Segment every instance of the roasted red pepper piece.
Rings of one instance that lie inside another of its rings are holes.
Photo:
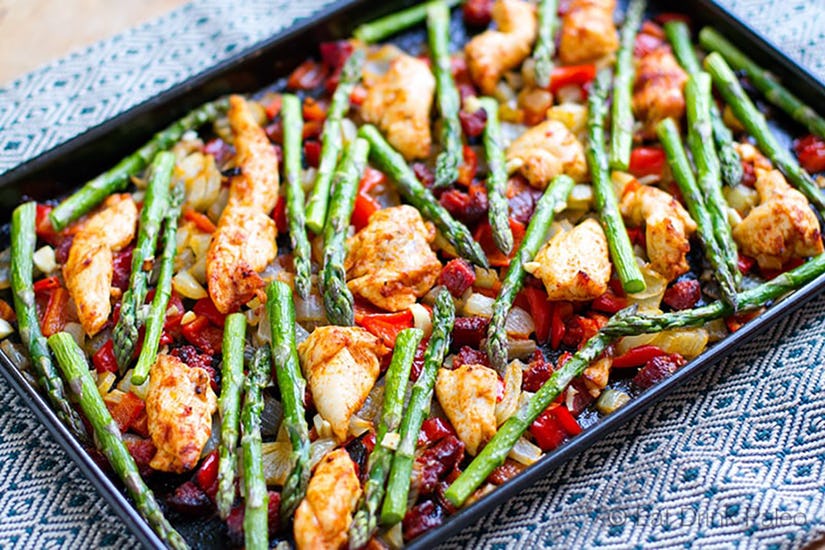
[[[50,291],[48,302],[43,314],[41,322],[41,331],[46,338],[61,331],[67,322],[69,297],[68,291],[62,287],[58,286]]]
[[[531,425],[530,430],[538,446],[545,452],[550,451],[556,448],[569,436],[577,435],[581,432],[581,428],[575,419],[564,405],[560,405],[553,403]]]
[[[539,343],[543,343],[547,341],[550,335],[552,324],[553,304],[547,300],[547,294],[541,289],[530,286],[525,286],[520,293],[525,297],[532,318],[535,326],[536,338]]]
[[[636,177],[642,177],[652,175],[656,175],[661,176],[667,163],[664,151],[661,147],[637,147],[632,150],[630,158],[628,171]]]
[[[510,265],[511,259],[517,251],[524,236],[525,230],[525,225],[511,218],[509,220],[510,226],[513,236],[514,245],[510,255],[504,255],[497,247],[493,239],[492,229],[488,221],[486,220],[479,224],[474,233],[474,239],[479,243],[486,254],[490,265],[494,267],[506,267]]]
[[[108,339],[104,345],[100,347],[98,351],[92,356],[92,361],[95,368],[98,373],[112,372],[116,373],[118,370],[117,362],[113,350],[113,343],[112,339]]]
[[[320,86],[326,76],[327,72],[323,65],[312,59],[308,59],[296,68],[290,75],[287,82],[287,87],[293,90],[311,90]]]
[[[188,207],[183,210],[183,218],[188,221],[192,222],[196,228],[205,233],[214,233],[216,229],[215,224],[206,215]]]
[[[129,391],[121,398],[119,402],[113,405],[107,404],[112,417],[115,421],[122,432],[127,431],[143,412],[145,408],[145,402]]]
[[[368,225],[370,217],[381,208],[380,204],[375,198],[368,194],[360,192],[356,195],[356,199],[351,219],[351,221],[357,231],[359,231]]]
[[[612,366],[616,368],[622,368],[639,367],[644,365],[652,359],[666,354],[662,349],[657,346],[651,345],[642,345],[631,349],[619,356],[614,358]]]
[[[551,73],[550,90],[553,94],[557,93],[560,88],[571,85],[583,86],[588,83],[594,80],[596,73],[595,65],[589,64],[584,65],[562,66],[554,67]]]
[[[288,230],[288,223],[286,213],[286,206],[285,197],[281,194],[278,198],[271,216],[275,223],[278,233],[286,233]]]
[[[628,301],[625,297],[617,296],[609,287],[606,292],[594,300],[591,305],[592,309],[609,314],[613,314],[628,306]]]
[[[306,97],[303,102],[302,107],[302,114],[305,121],[324,121],[326,118],[328,106],[310,97]]]
[[[213,324],[217,326],[224,327],[226,315],[218,311],[211,298],[208,296],[197,301],[193,307],[192,311],[197,315],[205,317]]]
[[[551,328],[550,335],[551,347],[557,350],[563,340],[566,331],[566,320],[573,314],[573,308],[571,303],[566,301],[560,301],[555,303],[553,307]]]
[[[471,147],[464,145],[463,148],[463,162],[459,168],[459,174],[456,182],[461,185],[468,187],[470,186],[476,174],[478,165],[478,161],[476,153]]]
[[[799,161],[803,168],[808,172],[813,173],[825,171],[825,140],[817,136],[809,135],[794,141],[793,147]]]
[[[744,275],[749,273],[755,265],[756,261],[755,259],[740,253],[738,255],[737,266],[740,272]]]
[[[455,435],[455,432],[448,422],[439,417],[431,417],[424,421],[421,428],[417,445],[423,447],[428,447],[433,444],[450,435]]]
[[[412,312],[409,309],[394,313],[364,314],[357,315],[355,320],[356,324],[364,328],[372,334],[382,340],[385,345],[391,348],[395,347],[395,342],[398,335],[404,329],[413,327],[414,323]]]
[[[197,347],[202,351],[211,354],[220,353],[222,346],[223,331],[219,328],[211,324],[207,318],[203,316],[197,316],[195,320],[187,324],[182,326],[182,335],[188,342]]]

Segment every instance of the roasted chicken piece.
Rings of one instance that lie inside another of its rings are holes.
[[[508,168],[520,172],[534,188],[544,189],[553,178],[561,174],[566,174],[577,181],[583,181],[587,175],[587,166],[583,147],[572,132],[561,122],[554,120],[548,120],[529,129],[511,143],[506,152]]]
[[[80,228],[73,239],[67,260],[62,270],[67,289],[77,308],[78,317],[85,332],[90,336],[97,334],[108,321],[111,310],[110,294],[113,275],[113,251],[118,251],[130,243],[134,237],[138,216],[137,208],[130,194],[112,195],[103,204]]]
[[[744,219],[733,230],[733,236],[742,253],[756,259],[762,269],[781,269],[784,264],[794,258],[805,258],[823,253],[823,247],[819,222],[803,194],[790,186],[778,170],[765,171],[757,170],[758,177],[755,184],[761,203],[752,209]]]
[[[151,370],[146,405],[149,433],[157,451],[150,463],[151,468],[161,471],[179,473],[192,469],[197,463],[212,430],[212,416],[217,408],[217,399],[211,387],[209,374],[202,368],[188,366],[177,358],[166,354],[160,354]]]
[[[524,265],[526,271],[541,279],[546,287],[548,300],[582,301],[594,299],[606,292],[612,269],[606,237],[600,224],[592,219],[588,219],[571,230],[558,233],[539,251],[534,260]]]
[[[361,494],[361,488],[354,464],[345,449],[339,448],[326,455],[317,466],[309,482],[305,496],[296,510],[294,517],[294,538],[298,550],[318,550],[342,548],[347,541],[349,528],[353,518],[353,513]]]
[[[435,237],[435,230],[431,224],[425,223],[417,210],[408,204],[379,210],[371,216],[368,225],[350,239],[344,266],[347,272],[348,286],[351,292],[388,311],[400,311],[408,308],[431,289],[439,276],[442,265],[429,245]]]
[[[636,119],[642,122],[641,136],[646,139],[653,139],[657,137],[656,128],[659,122],[667,118],[672,118],[678,123],[683,117],[685,110],[684,88],[687,81],[687,75],[677,61],[668,45],[664,44],[636,60],[636,73],[632,104]]]
[[[505,72],[518,67],[531,52],[537,33],[537,18],[533,4],[520,0],[497,0],[492,9],[492,17],[498,30],[488,30],[473,38],[465,47],[465,53],[471,77],[485,95],[492,95]]]
[[[390,62],[388,71],[368,85],[367,95],[361,107],[361,114],[365,121],[377,125],[386,135],[389,142],[408,160],[426,158],[430,153],[431,142],[430,117],[435,87],[435,80],[426,62],[403,53]]]
[[[561,34],[559,46],[559,55],[562,63],[568,65],[593,63],[615,52],[619,46],[617,31],[612,17],[616,6],[615,0],[572,0],[562,19]]]
[[[500,379],[494,370],[486,366],[475,364],[467,364],[454,370],[439,368],[435,389],[438,400],[460,439],[464,444],[469,454],[476,455],[479,448],[493,437],[498,429],[495,412],[498,392],[500,388]]]
[[[303,371],[306,378],[316,407],[321,417],[329,423],[337,440],[342,443],[347,437],[351,417],[362,406],[378,377],[380,370],[380,359],[389,352],[374,335],[359,327],[324,326],[315,329],[306,340],[297,347]]]
[[[666,192],[654,187],[636,184],[627,186],[619,206],[625,221],[631,226],[645,225],[646,251],[652,268],[669,281],[688,271],[689,267],[686,256],[690,249],[689,237],[696,229],[696,224],[690,217],[688,213],[676,199]]]
[[[258,274],[277,256],[277,231],[274,220],[269,216],[277,201],[279,181],[277,155],[264,131],[257,123],[246,101],[241,96],[231,96],[228,117],[234,136],[236,160],[240,173],[232,179],[227,206],[222,213],[207,254],[207,282],[210,297],[220,312],[227,313],[248,301],[262,289],[264,283]]]

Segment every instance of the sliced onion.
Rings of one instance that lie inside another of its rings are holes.
[[[191,273],[188,270],[177,273],[173,278],[173,288],[178,294],[185,298],[196,300],[207,297],[207,293],[203,286],[199,283]]]
[[[499,282],[498,272],[494,269],[490,269],[474,266],[475,274],[476,277],[474,286],[481,288],[490,289],[495,288]]]
[[[148,393],[149,381],[148,376],[142,385],[134,385],[131,381],[133,369],[129,369],[118,384],[117,388],[126,393],[132,392],[136,396],[145,401]]]
[[[504,377],[504,394],[502,399],[496,406],[495,410],[497,425],[501,425],[517,411],[522,384],[523,372],[523,365],[518,361],[513,361],[507,365]]]
[[[759,200],[758,192],[754,189],[743,184],[739,184],[732,187],[724,186],[723,191],[724,196],[729,205],[741,216],[746,216],[749,211],[758,204]]]
[[[295,296],[295,303],[296,321],[303,325],[313,327],[326,322],[326,319],[322,296],[314,291],[305,299]]]
[[[108,394],[111,390],[116,380],[116,375],[112,372],[108,372],[99,373],[97,380],[97,389],[101,396]]]
[[[661,301],[667,288],[667,280],[648,264],[640,262],[640,267],[646,286],[645,290],[641,292],[628,295],[629,303],[638,305],[639,312],[648,313],[658,313]]]
[[[343,142],[345,144],[355,140],[357,136],[357,128],[355,124],[348,118],[343,118],[341,122],[341,130]]]
[[[86,337],[85,332],[82,327],[79,323],[70,322],[65,324],[62,330],[70,334],[81,349],[85,348],[85,339]]]
[[[659,333],[624,337],[616,344],[616,356],[620,355],[636,347],[644,345],[652,345],[660,348],[667,354],[678,353],[689,361],[699,355],[707,346],[709,339],[709,331],[701,328],[675,329],[663,331]]]
[[[348,434],[354,437],[358,437],[367,432],[373,428],[373,423],[357,415],[354,415],[350,418]]]
[[[310,167],[302,171],[301,181],[304,191],[307,192],[311,191],[314,187],[317,176],[317,169],[313,167]]]
[[[402,526],[402,522],[398,522],[391,528],[384,533],[382,537],[384,542],[393,550],[400,550],[404,546]]]
[[[21,345],[9,340],[3,340],[0,344],[0,349],[17,369],[22,372],[27,371],[30,367],[30,362],[27,355],[23,352],[23,348]]]
[[[206,257],[212,238],[210,234],[198,232],[192,232],[189,236],[187,243],[198,259]]]
[[[267,393],[264,393],[264,406],[261,417],[261,432],[263,436],[276,436],[283,419],[283,407],[280,401]]]
[[[539,460],[543,455],[541,449],[524,437],[520,437],[516,443],[508,454],[508,457],[517,462],[526,466],[530,466]]]
[[[380,413],[383,404],[384,392],[385,388],[383,379],[374,385],[372,389],[369,393],[362,406],[356,413],[357,416],[369,422],[374,422]]]
[[[212,418],[211,431],[210,436],[206,442],[201,452],[201,458],[205,457],[217,448],[219,444],[221,436],[221,422],[219,414],[214,414]]]
[[[535,324],[532,318],[528,312],[518,307],[513,307],[508,314],[505,323],[505,329],[508,335],[517,339],[527,339],[535,330]]]
[[[337,444],[336,439],[329,437],[321,438],[311,443],[310,448],[310,469],[314,468],[327,454],[336,448]]]
[[[612,389],[608,389],[601,394],[595,405],[599,413],[606,415],[613,413],[630,401],[630,396],[626,393],[619,390]]]
[[[255,336],[256,344],[260,346],[269,344],[271,341],[271,325],[268,318],[268,314],[265,307],[263,309],[263,313],[260,318]]]
[[[423,331],[424,337],[428,337],[432,332],[432,318],[429,310],[420,304],[416,303],[409,308],[413,315],[414,327]]]
[[[316,414],[313,418],[313,424],[319,437],[322,438],[333,437],[333,433],[331,425],[328,421],[323,418],[320,414]]]
[[[536,342],[531,339],[509,339],[508,344],[508,359],[510,360],[527,358],[535,352],[537,348]]]
[[[466,301],[462,309],[463,316],[472,317],[476,316],[488,318],[492,317],[492,307],[495,301],[494,299],[479,293],[472,293]]]
[[[291,463],[290,459],[292,447],[289,442],[275,441],[277,442],[266,442],[262,444],[262,464],[267,485],[272,485],[283,486],[291,469]]]
[[[303,343],[309,336],[310,332],[308,331],[301,325],[296,322],[295,327],[295,335],[296,345]]]
[[[4,290],[10,288],[10,267],[11,253],[9,247],[0,253],[0,290]]]
[[[55,252],[51,246],[45,245],[36,251],[33,255],[34,266],[42,273],[47,275],[58,269],[58,266],[56,261]]]
[[[587,210],[591,207],[594,196],[592,186],[587,184],[575,184],[567,200],[567,208],[574,210]]]
[[[4,339],[14,333],[14,328],[9,322],[4,319],[0,318],[0,339]]]

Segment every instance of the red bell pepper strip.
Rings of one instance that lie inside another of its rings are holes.
[[[182,335],[188,342],[208,354],[212,354],[219,353],[222,348],[222,343],[223,333],[222,329],[211,324],[209,320],[204,316],[197,316],[195,320],[182,326]]]
[[[197,315],[205,317],[213,324],[220,327],[224,327],[226,315],[218,311],[211,298],[208,296],[197,301],[193,307],[192,311]]]
[[[521,293],[526,299],[535,327],[536,338],[539,343],[546,342],[550,335],[553,311],[553,304],[547,300],[547,294],[541,289],[530,286],[526,286],[522,289]]]
[[[413,327],[414,322],[413,313],[409,310],[402,311],[393,313],[361,314],[356,313],[355,323],[383,341],[384,344],[391,348],[395,346],[395,343],[398,333],[404,329]]]
[[[644,366],[650,360],[656,357],[661,356],[666,354],[662,349],[657,346],[651,345],[642,345],[631,349],[619,356],[613,359],[612,366],[616,368],[622,368],[639,367]]]
[[[36,294],[44,292],[53,290],[61,286],[59,278],[54,276],[42,279],[38,281],[33,284],[33,289]]]
[[[596,70],[595,66],[591,64],[581,65],[555,67],[552,71],[550,82],[550,91],[555,94],[561,88],[570,85],[575,85],[582,86],[594,80],[596,74]]]
[[[812,135],[808,135],[794,142],[793,146],[800,163],[806,171],[813,173],[825,171],[825,139]]]
[[[41,330],[44,336],[48,337],[58,332],[62,331],[67,321],[67,308],[69,301],[69,295],[67,290],[59,286],[51,291],[46,309],[45,309],[41,323]]]
[[[359,192],[356,196],[356,200],[351,218],[351,221],[354,226],[356,231],[359,231],[368,225],[370,217],[381,207],[377,200],[371,196],[367,194]]]
[[[113,405],[106,404],[113,418],[122,432],[126,432],[138,419],[145,410],[145,402],[130,392],[124,395],[119,402]]]
[[[185,208],[183,212],[183,217],[185,220],[190,221],[201,231],[207,233],[214,233],[216,229],[215,224],[205,215],[190,208]]]
[[[614,314],[628,306],[629,302],[625,297],[616,296],[610,289],[594,300],[591,305],[592,309],[605,313]]]
[[[661,147],[637,147],[632,150],[630,158],[628,171],[636,177],[642,177],[652,175],[657,175],[661,176],[667,163],[664,151]]]
[[[96,371],[100,374],[107,372],[118,373],[118,365],[113,350],[113,342],[110,338],[92,357],[92,361]]]
[[[560,445],[568,436],[578,435],[582,430],[578,423],[569,411],[564,405],[560,405],[553,403],[531,425],[530,430],[540,448],[546,452],[554,449]]]
[[[566,327],[565,323],[567,318],[569,318],[573,311],[571,302],[561,301],[555,303],[553,309],[550,338],[552,350],[558,349],[563,339],[566,332]]]
[[[490,265],[494,267],[506,267],[510,265],[511,259],[518,249],[525,232],[525,225],[511,218],[510,217],[509,221],[514,240],[514,245],[510,256],[506,256],[496,247],[492,234],[492,229],[488,221],[484,221],[479,224],[474,233],[474,239],[479,243],[486,254]]]

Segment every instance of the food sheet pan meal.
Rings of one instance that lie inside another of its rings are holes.
[[[274,89],[248,98],[236,94],[202,106],[158,134],[142,148],[62,201],[21,204],[13,213],[3,280],[10,289],[2,305],[2,350],[45,393],[59,416],[103,466],[121,479],[135,506],[170,548],[188,545],[166,517],[219,517],[229,545],[261,549],[277,543],[303,548],[399,547],[434,527],[673,373],[788,294],[825,272],[820,220],[825,202],[814,174],[825,169],[825,122],[712,28],[695,29],[678,13],[644,19],[645,1],[633,0],[622,14],[611,0],[468,1],[459,9],[469,40],[459,49],[450,44],[450,3],[429,2],[360,26],[350,40],[326,43]],[[767,125],[763,100],[800,123],[793,151],[780,144]],[[419,23],[427,28],[427,42],[405,50],[386,39]]]

